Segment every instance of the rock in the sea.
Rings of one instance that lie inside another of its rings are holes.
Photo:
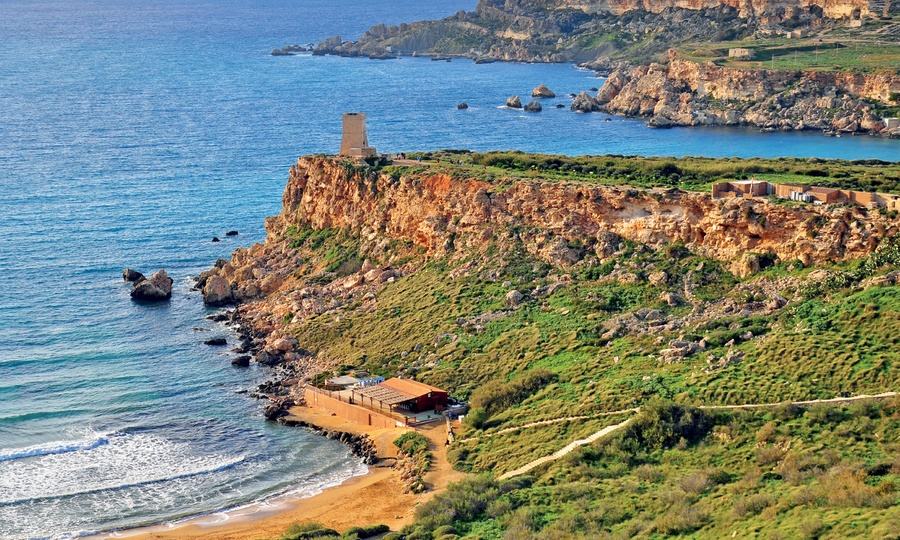
[[[140,281],[146,279],[144,275],[137,271],[130,268],[125,268],[123,271],[123,277],[124,281],[129,282],[135,283]]]
[[[593,112],[599,110],[599,104],[595,98],[591,96],[586,92],[581,92],[574,98],[570,107],[572,111],[583,112]]]
[[[227,340],[223,337],[217,337],[215,338],[211,338],[204,341],[204,344],[212,346],[223,346],[227,344]]]
[[[527,112],[541,112],[542,108],[541,104],[535,100],[530,101],[523,109]]]
[[[469,106],[466,102],[462,102],[457,105],[457,109],[460,110],[465,110],[469,108]]]
[[[211,242],[215,243],[220,242],[220,240],[219,238],[214,236],[211,241]]]
[[[248,355],[241,355],[234,358],[231,362],[232,365],[238,367],[249,367],[251,357]]]
[[[234,298],[231,286],[227,280],[221,276],[217,275],[213,275],[207,279],[202,291],[205,305],[220,306],[234,302]]]
[[[144,301],[160,301],[168,299],[171,297],[173,281],[164,270],[160,270],[149,277],[149,279],[145,279],[136,283],[130,294],[133,299]]]
[[[545,98],[551,98],[556,97],[556,94],[544,84],[540,84],[540,85],[534,88],[531,93],[532,97]]]
[[[505,103],[506,107],[511,108],[522,108],[521,99],[516,95],[508,98]]]
[[[565,105],[561,103],[558,103],[554,106],[558,109],[566,108],[565,107]]]
[[[236,236],[240,233],[236,230],[230,230],[226,232],[226,236],[231,237]]]

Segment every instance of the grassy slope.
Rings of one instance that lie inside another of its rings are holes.
[[[491,246],[486,253],[429,261],[419,260],[420,269],[386,286],[378,293],[376,309],[351,309],[295,323],[290,327],[304,347],[344,361],[343,370],[362,368],[388,376],[401,374],[449,388],[459,398],[502,392],[505,384],[542,369],[552,372],[554,380],[494,410],[477,429],[469,427],[453,453],[460,469],[501,474],[623,418],[616,416],[549,425],[484,438],[505,427],[569,415],[589,415],[640,405],[660,396],[684,404],[732,404],[818,398],[897,389],[900,378],[900,287],[847,288],[827,297],[818,291],[782,290],[787,297],[806,296],[771,316],[723,317],[661,335],[629,334],[607,341],[601,338],[604,321],[646,306],[677,317],[687,314],[688,306],[671,307],[659,300],[661,292],[681,292],[683,275],[694,268],[695,294],[706,302],[729,296],[746,301],[739,281],[719,264],[676,247],[656,252],[631,247],[611,262],[568,272],[572,280],[548,296],[529,299],[515,310],[507,310],[504,297],[512,287],[526,292],[555,282],[564,271],[531,259],[518,245]],[[778,419],[774,441],[786,440],[801,457],[817,448],[831,448],[843,456],[821,464],[821,474],[799,482],[768,478],[765,467],[755,460],[755,433],[772,413],[741,414],[716,419],[736,442],[725,444],[713,432],[691,447],[663,449],[640,463],[619,463],[620,457],[592,448],[554,465],[532,486],[510,491],[508,511],[455,520],[456,529],[472,538],[501,538],[504,530],[570,530],[590,536],[600,530],[618,534],[699,528],[705,538],[781,529],[786,537],[811,536],[818,526],[831,534],[872,533],[897,519],[896,511],[880,508],[886,497],[896,503],[896,473],[861,480],[879,491],[878,497],[829,501],[826,487],[850,474],[839,467],[882,461],[898,452],[896,412],[855,414],[821,424],[822,411]],[[562,159],[514,154],[471,155],[453,155],[455,174],[466,175],[479,170],[501,186],[513,177],[539,175],[604,183],[604,175],[559,170],[557,160],[582,166],[616,161],[612,182],[650,184],[671,179],[656,176],[664,160],[613,158]],[[698,187],[735,167],[814,167],[844,171],[846,182],[891,178],[897,167],[778,160],[736,164],[712,160],[688,160],[676,163]],[[295,231],[297,248],[316,263],[303,269],[312,280],[358,258],[353,239],[336,232]],[[729,482],[682,496],[670,488],[687,476],[716,465],[729,473]],[[658,350],[680,336],[708,339],[708,349],[675,363],[660,363]],[[617,266],[642,274],[663,269],[671,276],[668,284],[622,283],[607,276]],[[723,357],[734,337],[744,360],[707,373],[707,356]],[[809,271],[778,264],[754,279],[803,278]],[[694,518],[688,525],[658,523],[664,510],[674,505]],[[496,315],[475,330],[459,323],[487,313]],[[807,488],[821,495],[812,502],[794,503]],[[758,507],[765,502],[765,509],[734,512],[735,505]],[[897,267],[879,263],[874,275]],[[851,271],[862,265],[846,263],[835,268]],[[471,262],[474,271],[456,271]],[[753,339],[739,338],[750,329]]]

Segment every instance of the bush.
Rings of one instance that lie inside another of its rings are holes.
[[[668,401],[657,400],[645,405],[632,423],[628,425],[618,442],[619,452],[623,455],[636,455],[640,453],[671,448],[683,440],[688,444],[694,444],[706,436],[713,424],[710,418],[701,410],[676,404]]]
[[[694,506],[687,506],[677,505],[661,516],[654,522],[654,528],[660,533],[667,535],[674,535],[692,532],[704,526],[710,517],[707,514]]]
[[[366,539],[371,537],[387,533],[391,530],[387,525],[381,524],[365,527],[353,527],[347,530],[344,534],[344,538]]]
[[[475,476],[449,485],[446,490],[418,507],[415,513],[417,528],[429,533],[442,526],[452,525],[458,521],[474,521],[484,516],[489,503],[496,499],[499,494],[498,484],[488,476]]]
[[[473,408],[464,416],[464,423],[469,426],[475,429],[482,429],[489,419],[489,414],[484,409],[478,408]]]
[[[775,502],[773,496],[766,494],[756,494],[738,500],[734,506],[734,511],[735,515],[741,518],[758,514]]]
[[[499,383],[495,382],[486,384],[475,391],[472,396],[470,402],[473,409],[483,409],[489,417],[520,402],[544,386],[556,380],[557,375],[547,370],[539,369],[530,371],[506,383]]]
[[[309,523],[297,524],[293,525],[282,535],[281,540],[304,540],[337,537],[341,536],[337,531],[325,527],[319,523],[311,522]]]
[[[408,431],[397,438],[393,444],[401,451],[409,455],[428,454],[429,444],[428,439],[420,433],[413,431]]]

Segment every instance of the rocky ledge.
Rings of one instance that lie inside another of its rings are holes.
[[[680,58],[676,51],[669,51],[667,62],[617,69],[609,76],[595,97],[582,93],[573,103],[572,108],[583,112],[600,111],[630,116],[646,117],[651,127],[740,125],[757,127],[764,130],[820,130],[827,133],[865,134],[896,138],[900,137],[900,123],[883,118],[880,111],[898,105],[895,89],[900,87],[900,75],[889,72],[867,74],[819,72],[753,70],[721,67],[711,63],[700,63]]]

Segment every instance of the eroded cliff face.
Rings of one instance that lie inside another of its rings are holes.
[[[291,169],[280,215],[267,219],[267,244],[235,252],[232,274],[258,280],[258,291],[274,290],[279,280],[252,264],[266,258],[292,261],[288,241],[290,228],[343,229],[363,239],[363,252],[382,250],[390,240],[410,241],[433,257],[486,251],[492,243],[501,245],[519,238],[530,253],[555,265],[565,267],[603,259],[618,250],[623,239],[655,248],[678,242],[701,254],[728,262],[739,260],[747,253],[772,254],[785,261],[801,260],[806,264],[860,257],[872,251],[883,238],[899,229],[897,223],[874,210],[843,206],[813,206],[791,207],[757,199],[712,199],[708,194],[675,190],[644,190],[584,184],[518,180],[504,190],[478,179],[452,177],[446,173],[419,173],[394,177],[386,174],[361,172],[334,158],[303,157]]]
[[[900,232],[899,223],[878,211],[846,206],[789,206],[753,199],[712,199],[708,194],[675,190],[644,190],[577,183],[519,180],[499,186],[479,179],[462,177],[435,170],[397,175],[356,167],[339,158],[303,157],[291,168],[281,213],[266,220],[266,242],[236,250],[231,259],[200,275],[199,283],[206,301],[213,305],[240,303],[232,318],[242,341],[236,352],[253,355],[258,363],[283,370],[278,381],[261,390],[276,401],[276,408],[288,403],[298,380],[342,361],[304,350],[288,330],[291,323],[329,315],[336,325],[345,309],[374,309],[378,291],[387,284],[418,271],[428,258],[447,257],[451,278],[471,271],[495,272],[506,254],[525,252],[550,264],[560,276],[610,260],[620,260],[629,249],[645,251],[680,242],[691,250],[723,261],[734,273],[745,276],[755,272],[762,257],[813,264],[861,257],[873,251],[884,238]],[[327,230],[337,236],[351,238],[357,265],[336,271],[322,271],[320,258],[298,247],[298,238]],[[609,279],[640,279],[625,268],[610,275]],[[652,271],[647,279],[659,279]]]
[[[642,66],[619,70],[611,74],[597,95],[595,108],[618,114],[650,117],[651,126],[664,127],[674,125],[750,125],[768,129],[802,130],[809,129],[852,133],[856,132],[895,137],[900,135],[900,129],[889,129],[870,102],[880,102],[886,105],[897,105],[893,100],[900,88],[900,75],[890,72],[864,74],[859,73],[807,72],[735,69],[687,60],[670,51],[667,63]]]

